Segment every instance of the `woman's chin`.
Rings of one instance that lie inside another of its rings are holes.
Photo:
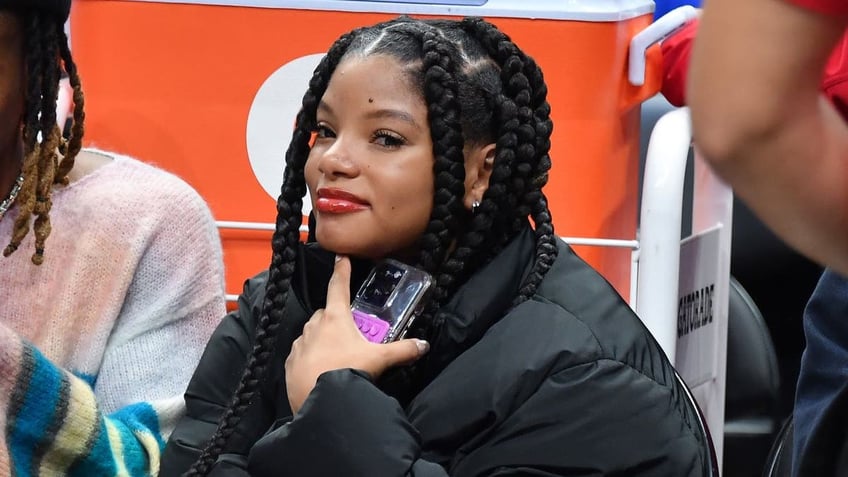
[[[411,262],[418,255],[418,251],[414,244],[395,242],[389,235],[370,233],[374,229],[367,229],[363,231],[351,231],[350,227],[341,228],[321,226],[320,221],[315,234],[316,240],[322,249],[341,255],[377,261],[383,258],[390,257]]]
[[[336,234],[322,234],[319,230],[316,234],[316,239],[321,248],[336,254],[360,258],[372,258],[367,247],[363,244],[357,243],[352,240],[354,234],[349,233],[344,236],[340,236]]]

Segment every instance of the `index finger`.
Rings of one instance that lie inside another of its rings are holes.
[[[349,311],[351,305],[350,298],[350,284],[351,266],[350,261],[347,256],[337,255],[333,273],[328,284],[326,305],[325,309],[328,311]]]

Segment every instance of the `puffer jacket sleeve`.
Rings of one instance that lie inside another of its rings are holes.
[[[552,477],[613,475],[625,465],[633,471],[627,475],[650,476],[679,475],[673,469],[688,468],[687,476],[703,476],[704,462],[692,442],[698,438],[677,412],[675,389],[659,385],[623,363],[601,360],[573,366],[552,373],[531,396],[491,433],[477,436],[457,449],[451,462],[443,465],[427,461],[421,447],[418,433],[396,401],[378,390],[364,374],[351,370],[338,370],[323,374],[301,410],[293,419],[281,423],[256,443],[249,455],[249,475],[256,477],[276,476],[284,468],[287,477],[312,477],[338,475],[400,477],[545,476]],[[461,392],[461,383],[456,383],[455,392]]]
[[[249,475],[253,477],[278,476],[283,468],[288,477],[325,476],[394,476],[439,477],[449,475],[441,466],[421,459],[419,437],[397,401],[379,390],[364,373],[348,369],[324,372],[296,416],[281,422],[254,445],[249,457]]]
[[[260,315],[267,271],[245,282],[243,293],[239,298],[237,309],[228,314],[216,329],[205,350],[185,393],[186,414],[178,423],[163,453],[160,477],[180,476],[194,463],[216,429],[218,421],[228,405],[240,380],[247,359],[253,347],[256,320]],[[217,465],[228,468],[238,467],[239,455],[246,456],[250,446],[259,436],[252,435],[258,421],[265,419],[272,421],[273,417],[262,416],[266,411],[261,403],[254,403],[228,443],[228,447]],[[239,472],[227,472],[226,475],[239,475]]]
[[[686,399],[679,387],[661,385],[627,364],[609,358],[576,364],[555,372],[492,433],[479,444],[469,448],[452,469],[452,476],[600,476],[625,475],[633,477],[704,476],[707,465],[695,415],[681,402]]]

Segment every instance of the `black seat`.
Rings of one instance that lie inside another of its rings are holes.
[[[814,447],[803,468],[799,469],[799,476],[804,477],[810,476],[821,477],[839,477],[848,475],[848,439],[844,427],[845,412],[838,410],[828,416],[834,418],[830,427],[825,426],[822,432],[812,438],[818,441],[811,443]],[[769,453],[762,477],[792,477],[794,428],[794,419],[790,416],[783,425],[776,437]]]
[[[794,431],[794,424],[791,415],[785,422],[776,437],[769,453],[763,473],[763,477],[791,477],[792,467],[792,450]]]
[[[767,326],[755,303],[735,278],[731,277],[729,291],[727,362],[724,443],[724,473],[726,477],[759,475],[768,454],[780,421],[779,412],[780,380],[777,355]]]

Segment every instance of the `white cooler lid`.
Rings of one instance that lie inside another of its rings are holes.
[[[418,14],[497,17],[612,22],[627,20],[641,15],[653,13],[655,7],[654,0],[432,0],[427,3],[422,0],[393,1],[389,0],[137,0],[128,0],[161,3],[198,4],[207,5],[316,10],[403,14]]]

